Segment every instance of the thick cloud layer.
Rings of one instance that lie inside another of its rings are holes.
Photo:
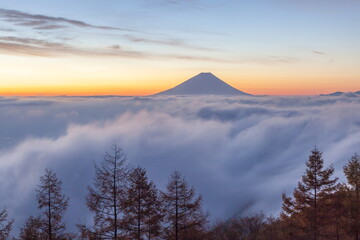
[[[127,154],[129,164],[139,165],[146,168],[151,179],[155,181],[160,189],[164,189],[169,175],[175,169],[181,171],[189,182],[203,195],[205,207],[210,211],[212,220],[227,217],[237,214],[246,214],[260,209],[270,213],[277,213],[281,206],[281,194],[284,190],[290,194],[304,170],[306,161],[311,149],[316,145],[323,151],[326,164],[334,164],[337,170],[337,175],[343,178],[341,171],[343,165],[353,153],[360,150],[360,98],[331,97],[204,97],[98,97],[0,98],[0,192],[0,203],[7,206],[12,217],[16,218],[16,229],[31,214],[36,214],[35,188],[45,168],[53,168],[64,183],[64,191],[70,198],[70,208],[67,215],[69,229],[74,229],[74,223],[87,221],[89,214],[85,204],[86,186],[92,183],[94,173],[93,164],[102,160],[105,152],[111,150],[112,143],[117,142]]]

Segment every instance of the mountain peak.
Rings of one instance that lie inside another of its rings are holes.
[[[354,92],[343,92],[337,91],[339,92],[335,92],[328,94],[320,94],[320,96],[324,96],[339,97],[359,97],[360,95],[360,91]]]
[[[175,87],[165,91],[159,93],[156,95],[250,95],[239,90],[229,85],[214,75],[210,72],[202,72]]]
[[[203,75],[214,76],[211,72],[202,72],[197,75]]]

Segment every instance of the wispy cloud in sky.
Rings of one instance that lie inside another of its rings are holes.
[[[82,48],[77,46],[73,46],[63,43],[31,38],[23,38],[9,36],[5,37],[0,37],[0,53],[7,54],[16,54],[32,56],[49,57],[54,57],[67,55],[88,56],[118,57],[133,58],[139,58],[143,59],[147,58],[158,59],[176,59],[200,61],[219,62],[226,62],[226,60],[218,58],[195,56],[190,56],[182,54],[170,54],[152,53],[144,51],[139,51],[127,50],[119,45],[113,45],[109,47],[97,48]]]
[[[155,88],[163,88],[170,81],[169,76],[178,76],[175,81],[195,72],[208,71],[222,74],[238,86],[246,84],[249,92],[254,91],[260,94],[289,94],[297,92],[304,94],[320,93],[318,89],[326,85],[333,91],[351,91],[358,88],[359,63],[359,25],[353,23],[360,21],[360,5],[358,1],[348,0],[344,1],[330,0],[328,6],[326,1],[260,0],[249,1],[161,0],[118,1],[114,0],[88,2],[81,0],[74,2],[67,0],[53,3],[47,2],[31,2],[24,0],[5,1],[0,10],[0,61],[4,67],[0,71],[6,82],[0,88],[12,93],[17,91],[20,85],[29,83],[30,78],[36,87],[31,90],[61,85],[65,88],[51,93],[59,91],[69,94],[70,83],[81,85],[83,81],[92,82],[91,91],[98,89],[99,81],[105,85],[100,92],[107,92],[113,89],[131,94],[135,92],[135,78],[141,82],[141,89],[138,94],[150,93]],[[33,56],[43,57],[37,61],[32,61]],[[43,86],[49,79],[53,81],[49,86]],[[291,93],[285,90],[288,86],[293,86]],[[19,72],[18,67],[21,63],[24,71]],[[46,62],[46,57],[51,57],[52,61]],[[46,64],[50,68],[43,68],[41,64]],[[53,77],[53,72],[58,72],[57,77]],[[322,11],[322,7],[331,9]],[[141,74],[135,69],[142,69]]]
[[[139,37],[131,35],[124,35],[124,37],[128,40],[132,42],[139,43],[149,43],[154,44],[171,46],[176,47],[191,49],[195,50],[206,51],[222,51],[213,48],[209,48],[197,46],[193,46],[186,43],[185,42],[184,40],[178,39],[156,39],[141,37]]]
[[[16,43],[34,45],[39,45],[47,47],[59,47],[63,46],[63,44],[54,42],[47,41],[39,39],[27,38],[23,38],[8,36],[6,37],[0,37],[0,41],[12,42]]]
[[[203,1],[197,0],[151,0],[149,1],[145,1],[143,2],[147,5],[145,6],[152,6],[166,8],[178,8],[180,7],[181,9],[190,8],[199,10],[203,10],[204,8],[202,2]]]
[[[0,52],[7,54],[18,54],[28,56],[53,57],[68,55],[87,56],[127,57],[132,58],[143,58],[150,57],[145,53],[134,51],[129,51],[120,49],[114,49],[117,51],[112,51],[109,49],[91,49],[75,47],[69,45],[58,43],[48,42],[43,40],[33,39],[22,39],[10,37],[3,39],[0,39]],[[7,41],[3,41],[7,39]]]
[[[164,58],[183,59],[203,61],[222,61],[222,59],[208,56],[191,56],[184,54],[170,54],[157,52],[157,53],[145,50],[124,50],[127,48],[116,43],[110,46],[120,46],[115,48],[110,48],[116,51],[110,51],[105,47],[100,45],[88,47],[84,47],[70,40],[65,43],[54,42],[63,39],[57,31],[52,37],[50,33],[42,34],[38,34],[38,39],[31,37],[23,37],[23,35],[14,31],[13,36],[4,36],[0,37],[0,52],[8,54],[21,54],[34,56],[53,57],[69,54],[82,56],[87,55],[139,58]],[[180,39],[161,37],[156,38],[132,29],[95,25],[82,21],[60,17],[55,17],[46,15],[32,14],[20,11],[5,9],[0,9],[0,18],[4,21],[14,26],[28,27],[34,30],[42,31],[53,30],[59,30],[63,31],[64,28],[77,27],[87,29],[92,29],[109,31],[122,40],[139,46],[146,44],[163,46],[167,46],[175,48],[195,50],[206,52],[221,51],[217,49],[198,46],[187,44],[184,40]],[[119,34],[119,31],[123,31],[132,32],[132,34]],[[102,32],[98,33],[91,33],[101,39]],[[3,28],[0,31],[8,32],[10,30]],[[84,40],[83,36],[77,36],[79,37]],[[78,35],[75,31],[73,34]]]
[[[326,53],[319,51],[314,50],[313,52],[314,54],[325,55]]]
[[[133,31],[129,29],[116,27],[106,26],[100,26],[77,20],[60,17],[55,17],[44,15],[36,14],[32,14],[20,11],[14,10],[4,9],[0,9],[0,17],[5,21],[13,23],[20,26],[26,26],[33,27],[37,29],[46,30],[50,30],[58,28],[63,28],[67,26],[61,24],[67,24],[78,27],[85,28],[89,28],[107,30]]]

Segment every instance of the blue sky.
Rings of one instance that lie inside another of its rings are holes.
[[[324,83],[332,87],[324,92],[335,90],[356,91],[359,86],[360,66],[360,5],[359,1],[349,0],[342,1],[338,0],[299,1],[291,0],[220,1],[186,0],[181,1],[149,0],[120,1],[116,0],[98,1],[93,0],[87,1],[38,1],[12,0],[0,2],[0,6],[3,10],[0,16],[0,41],[4,43],[0,48],[2,54],[15,55],[19,54],[46,57],[61,54],[70,54],[74,56],[65,63],[66,56],[59,56],[65,61],[54,64],[54,71],[61,71],[59,66],[72,65],[84,70],[82,60],[72,61],[74,57],[89,55],[86,61],[101,68],[114,65],[109,71],[114,71],[116,76],[109,76],[105,82],[109,86],[117,81],[118,87],[130,87],[129,79],[142,79],[137,82],[144,88],[152,82],[156,88],[171,86],[201,71],[210,71],[224,77],[228,82],[249,92],[258,93],[282,93],[286,88],[285,83],[292,82],[304,93],[311,92],[307,85],[316,83],[313,92],[319,92]],[[44,47],[44,43],[29,43],[43,49],[34,48],[14,51],[12,43],[21,41],[10,37],[22,38],[22,45],[27,38],[51,42]],[[55,81],[72,82],[77,78],[86,78],[86,73],[80,77],[80,73],[74,72]],[[14,73],[1,74],[4,80],[8,77],[19,86],[26,80],[16,77]],[[35,21],[38,15],[49,17],[46,24],[54,29],[46,29],[44,24]],[[41,86],[38,73],[30,76],[36,86]],[[115,50],[117,56],[111,64],[106,57],[114,55],[109,49]],[[77,20],[88,26],[76,26],[66,20]],[[12,10],[16,10],[17,15],[10,20],[7,15]],[[42,62],[32,68],[40,70],[47,64]],[[95,74],[98,79],[105,75],[103,70]],[[172,73],[176,76],[170,85],[168,79]],[[137,67],[144,71],[143,75],[136,74]],[[115,66],[121,67],[124,72],[115,72]],[[30,20],[27,16],[25,24],[23,13],[32,15]],[[89,74],[89,82],[95,81]],[[108,29],[93,27],[95,26],[107,27]],[[94,54],[99,60],[95,63]],[[0,62],[7,61],[4,56]],[[51,76],[50,71],[45,77]],[[34,60],[29,58],[29,64]],[[59,44],[54,48],[53,43]]]

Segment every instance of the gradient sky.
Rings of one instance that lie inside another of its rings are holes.
[[[335,91],[360,91],[360,2],[356,0],[266,0],[238,1],[202,0],[134,0],[130,1],[108,0],[47,1],[43,0],[0,0],[0,95],[100,95],[104,94],[141,95],[152,94],[174,86],[200,72],[211,72],[233,86],[243,91],[254,94],[273,94],[280,95],[328,93]]]

